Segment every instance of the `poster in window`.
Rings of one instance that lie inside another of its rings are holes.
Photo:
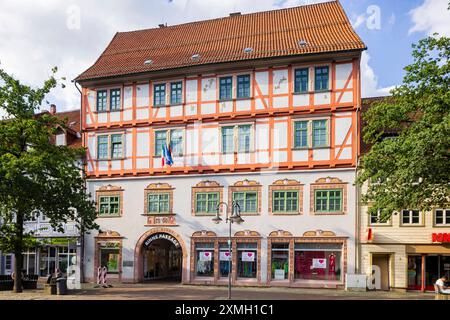
[[[283,269],[275,269],[274,274],[274,279],[277,280],[284,280],[285,278],[285,270]]]
[[[212,255],[214,254],[210,251],[201,251],[199,254],[199,260],[202,261],[211,261],[212,259]]]
[[[313,259],[312,262],[312,268],[322,269],[326,269],[326,259],[321,258],[319,259]]]
[[[248,252],[244,251],[243,253],[242,251],[242,261],[245,262],[253,262],[255,259],[255,253],[253,252]]]
[[[231,255],[229,251],[221,251],[219,257],[220,261],[227,261],[231,260]]]

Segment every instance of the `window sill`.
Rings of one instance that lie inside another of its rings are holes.
[[[171,216],[176,215],[176,214],[172,212],[162,213],[147,213],[149,212],[141,214],[143,216]]]
[[[276,216],[286,215],[290,216],[295,215],[301,215],[301,213],[299,212],[272,212],[272,215],[278,215]]]
[[[294,92],[291,94],[296,95],[303,95],[307,94],[314,93],[313,91],[306,91],[302,92]]]
[[[321,90],[315,90],[311,93],[331,93],[331,90],[329,89],[325,89]]]
[[[169,103],[171,104],[166,106],[172,107],[177,106],[181,106],[185,103],[181,102],[179,103]]]
[[[218,101],[219,103],[224,102],[231,102],[235,99],[232,98],[230,99],[219,99]]]
[[[346,213],[341,211],[337,211],[335,212],[312,212],[312,214],[317,215],[345,215]]]
[[[372,223],[367,226],[372,227],[392,227],[392,223],[384,223],[386,224],[380,223]]]
[[[166,107],[169,105],[164,104],[162,105],[152,105],[152,109],[153,107],[158,108],[162,107]]]
[[[450,224],[433,224],[433,227],[438,228],[450,228]]]
[[[422,224],[406,224],[400,223],[400,227],[414,228],[415,227],[425,227],[425,225],[421,223]]]
[[[248,100],[253,99],[249,96],[247,97],[236,97],[235,101],[236,99],[236,101],[241,100]]]
[[[194,216],[205,217],[211,217],[216,215],[216,212],[212,213],[204,213],[194,212]]]

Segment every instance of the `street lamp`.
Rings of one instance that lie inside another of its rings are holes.
[[[218,225],[222,220],[222,219],[219,215],[221,205],[226,205],[226,218],[225,222],[229,224],[229,234],[228,245],[229,249],[228,270],[228,300],[231,300],[231,283],[232,267],[231,263],[232,257],[232,247],[231,249],[232,239],[231,226],[233,222],[240,224],[244,221],[240,215],[240,207],[237,202],[233,201],[232,204],[232,214],[233,215],[229,216],[228,204],[224,202],[220,202],[217,206],[216,211],[216,216],[211,220]]]

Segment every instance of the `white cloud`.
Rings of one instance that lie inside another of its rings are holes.
[[[80,107],[80,95],[70,80],[92,65],[111,40],[116,32],[156,27],[160,23],[176,24],[225,16],[232,12],[239,11],[243,13],[275,9],[328,1],[329,0],[259,0],[257,7],[254,0],[169,0],[149,1],[111,0],[106,3],[102,1],[76,0],[69,2],[54,0],[20,0],[14,1],[0,0],[0,67],[29,85],[37,86],[47,79],[53,66],[58,66],[59,70],[58,75],[67,77],[65,89],[55,89],[46,99],[58,105],[58,110],[66,110]],[[72,16],[79,11],[80,17]]]
[[[449,4],[447,0],[425,0],[422,5],[410,11],[411,19],[414,25],[410,28],[408,33],[411,34],[417,32],[423,32],[430,35],[436,32],[444,36],[450,36],[450,10],[447,10]]]
[[[361,59],[361,94],[363,98],[367,97],[384,96],[391,94],[388,92],[396,86],[384,87],[385,88],[379,87],[378,78],[375,73],[373,69],[369,64],[371,58],[369,54],[365,51],[363,51]]]

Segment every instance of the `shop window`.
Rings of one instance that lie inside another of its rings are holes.
[[[196,265],[196,276],[201,277],[214,277],[214,243],[200,243],[196,245],[195,249]]]
[[[148,213],[154,214],[159,213],[169,213],[169,206],[170,194],[168,193],[148,193]]]
[[[315,190],[315,212],[338,212],[342,211],[342,189],[328,189],[326,190]]]
[[[241,75],[237,76],[237,98],[249,98],[250,96],[250,75]]]
[[[322,243],[295,243],[294,268],[294,275],[295,279],[312,280],[341,280],[341,266],[342,244],[336,244],[332,243],[328,244]]]
[[[418,210],[402,210],[401,213],[401,220],[403,225],[417,225],[421,224],[421,218],[420,211]]]
[[[297,69],[295,70],[294,89],[294,93],[304,93],[308,92],[308,84],[309,80],[308,77],[309,73],[309,69],[307,68],[303,68],[301,69]]]
[[[435,212],[435,225],[449,225],[450,223],[450,209],[436,209]]]
[[[219,202],[219,192],[208,192],[206,193],[196,193],[196,213],[206,213],[210,214],[212,213],[216,213],[217,209],[217,206]]]
[[[288,279],[289,269],[289,243],[272,243],[271,260],[271,278],[274,280],[281,280]]]
[[[105,196],[99,196],[99,216],[119,216],[120,214],[120,196],[118,195],[107,195]]]
[[[229,249],[229,245],[226,243],[220,243],[219,246],[219,273],[220,277],[228,277],[231,263],[231,253]]]
[[[233,201],[234,201],[239,205],[241,212],[246,213],[257,213],[258,196],[256,191],[250,191],[246,192],[233,192]]]
[[[413,290],[420,290],[422,285],[422,270],[421,272],[422,266],[422,260],[421,256],[408,256],[407,277],[408,275],[408,289]]]
[[[118,273],[119,271],[119,248],[100,248],[100,265],[101,267],[106,266],[108,270],[108,273]]]
[[[119,89],[111,89],[110,92],[110,111],[116,111],[121,109],[121,90]]]
[[[36,274],[36,262],[37,264],[36,257],[36,251],[29,251],[23,253],[23,270],[25,270],[26,274],[32,275]]]
[[[257,243],[237,243],[237,251],[238,255],[237,264],[238,278],[256,278],[257,274]]]

